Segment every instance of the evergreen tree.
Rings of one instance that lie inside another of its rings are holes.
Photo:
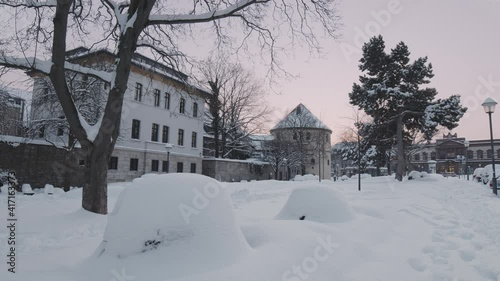
[[[359,77],[360,84],[353,83],[352,91],[349,95],[351,104],[357,106],[373,119],[374,129],[370,130],[377,133],[372,134],[374,143],[377,147],[383,145],[383,141],[396,140],[397,148],[398,164],[396,178],[401,181],[406,167],[404,148],[405,143],[411,142],[411,136],[418,132],[423,133],[427,139],[431,139],[436,132],[438,126],[443,126],[449,129],[455,128],[466,110],[460,103],[460,96],[453,95],[446,99],[435,99],[437,93],[436,88],[424,87],[434,75],[432,69],[432,64],[428,62],[427,57],[419,58],[410,63],[410,53],[405,43],[401,42],[387,54],[383,36],[372,37],[363,47],[363,55],[360,61],[359,69],[364,73]]]

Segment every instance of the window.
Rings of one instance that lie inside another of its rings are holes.
[[[165,93],[164,108],[166,109],[170,109],[170,93]]]
[[[196,163],[191,163],[190,172],[192,173],[196,173]]]
[[[479,150],[475,153],[477,154],[477,158],[479,159],[483,159],[483,155],[484,157],[483,152],[482,150]]]
[[[108,169],[111,170],[117,170],[118,158],[118,157],[111,156],[108,165]]]
[[[162,143],[168,143],[169,139],[169,127],[167,126],[163,126],[162,135]]]
[[[492,156],[493,154],[491,149],[488,149],[487,152],[487,158],[492,158]]]
[[[130,161],[130,171],[138,171],[138,159],[136,158],[131,158]]]
[[[182,173],[183,171],[183,164],[182,162],[178,162],[177,165],[177,171],[178,173]]]
[[[427,152],[423,152],[422,155],[422,157],[424,161],[428,161],[428,153]]]
[[[79,160],[79,166],[84,166],[85,164],[85,160]]]
[[[152,124],[151,141],[157,142],[158,141],[158,137],[159,125],[154,123]]]
[[[154,172],[158,172],[159,170],[159,160],[152,160],[151,167],[151,171]]]
[[[64,135],[64,131],[63,127],[59,126],[57,129],[57,136],[62,136]]]
[[[136,90],[134,99],[139,102],[142,101],[142,84],[138,83],[136,83]]]
[[[196,132],[192,132],[192,140],[191,147],[196,148],[197,146],[197,134]]]
[[[420,161],[420,153],[419,155],[418,153],[414,155],[414,160],[416,161]]]
[[[431,152],[431,160],[436,160],[436,152]]]
[[[468,150],[467,153],[467,158],[470,159],[474,159],[474,154],[472,150]]]
[[[500,159],[500,149],[498,150],[497,151],[497,158]]]
[[[133,119],[132,122],[132,133],[131,138],[134,139],[139,139],[140,137],[140,120]]]
[[[183,146],[184,131],[183,129],[179,129],[178,132],[178,144],[179,146]]]
[[[197,117],[198,115],[198,105],[195,101],[195,103],[193,103],[193,117]]]
[[[311,138],[311,134],[312,133],[308,132],[306,134],[306,140],[310,140]]]
[[[297,140],[298,136],[297,132],[294,132],[293,135],[293,140]]]
[[[311,164],[315,164],[315,159],[313,158],[311,158]]]
[[[167,172],[168,174],[169,169],[168,165],[168,161],[162,161],[162,172]]]
[[[179,113],[183,113],[181,114],[185,113],[185,99],[183,98],[180,99]]]
[[[154,105],[155,107],[159,107],[160,105],[160,90],[156,89],[154,91]]]

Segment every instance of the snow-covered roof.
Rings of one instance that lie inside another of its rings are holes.
[[[329,128],[310,111],[301,103],[294,109],[283,119],[277,123],[275,127],[271,130],[281,129],[294,128],[310,128],[323,129],[327,130],[331,132],[331,129]]]

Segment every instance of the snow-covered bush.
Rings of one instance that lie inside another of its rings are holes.
[[[325,223],[329,223],[344,222],[352,220],[354,216],[351,209],[341,193],[335,190],[330,187],[326,187],[319,184],[309,186],[300,188],[293,190],[288,200],[276,218],[282,220],[307,220]]]
[[[54,186],[50,184],[46,184],[44,188],[45,195],[46,194],[53,194],[54,192]]]
[[[294,181],[319,181],[319,176],[310,174],[307,174],[303,176],[301,175],[297,175],[294,177]]]
[[[424,171],[420,173],[420,177],[422,178],[427,177],[430,175],[426,172]]]
[[[413,171],[410,172],[408,176],[408,180],[410,180],[419,179],[423,177],[421,173],[421,172],[413,170]]]
[[[339,178],[343,181],[349,180],[348,179],[350,178],[346,175],[343,175],[343,176]]]
[[[218,181],[205,176],[194,174],[173,173],[171,174],[148,174],[136,180],[121,193],[112,212],[108,216],[108,220],[101,245],[96,252],[97,256],[105,255],[111,257],[125,258],[132,255],[136,255],[155,250],[155,256],[167,263],[183,267],[187,264],[204,264],[212,262],[215,256],[218,262],[233,262],[247,254],[249,247],[239,228],[236,223],[231,199]]]
[[[34,193],[30,184],[22,184],[22,193],[28,195],[33,195]]]
[[[373,177],[369,174],[363,173],[364,174],[360,174],[361,178],[362,179],[369,178]],[[353,174],[351,177],[351,179],[356,179],[358,178],[358,174]]]

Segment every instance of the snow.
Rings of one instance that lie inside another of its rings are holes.
[[[45,194],[53,194],[54,192],[54,186],[50,184],[46,184],[44,187],[44,190]]]
[[[22,184],[22,192],[25,194],[32,194],[34,193],[30,184]]]
[[[266,181],[239,183],[217,183],[200,176],[185,175],[189,180],[179,179],[172,173],[170,178],[147,176],[133,182],[110,184],[108,191],[110,214],[106,216],[89,213],[81,209],[82,188],[50,196],[35,191],[35,196],[16,195],[18,226],[16,236],[17,272],[14,276],[1,267],[0,280],[76,281],[145,280],[159,281],[174,280],[190,281],[209,280],[229,281],[282,280],[348,281],[389,280],[422,281],[463,280],[485,281],[500,280],[500,219],[500,199],[492,195],[491,190],[477,182],[431,174],[418,181],[396,182],[393,176],[363,179],[361,192],[357,190],[357,180],[316,182]],[[309,215],[302,221],[295,217],[286,221],[274,219],[288,204],[324,210],[320,215],[335,209],[350,210],[352,218],[341,223],[328,223],[309,220]],[[152,224],[174,231],[192,230],[193,236],[168,236],[177,238],[186,237],[189,241],[176,239],[148,251],[124,255],[141,249],[142,245],[132,243],[123,245],[117,242],[128,237],[141,239],[156,237]],[[190,217],[191,224],[186,224],[179,212],[180,203],[192,206],[195,193],[204,191],[203,184],[209,182],[221,188],[220,194],[208,200],[209,204],[197,214]],[[239,231],[247,245],[232,246],[219,242],[226,237],[233,237]],[[6,223],[7,196],[0,194],[0,221]],[[7,253],[6,230],[4,225],[0,230],[0,253]],[[103,246],[103,240],[111,238],[110,234],[119,239]],[[214,225],[221,223],[229,231],[225,232]],[[6,254],[1,254],[0,263],[6,265]],[[214,244],[195,247],[195,242]],[[117,258],[115,253],[123,253],[124,257]],[[237,247],[244,247],[237,256]],[[292,200],[292,194],[301,195]],[[104,247],[106,252],[98,255]],[[237,258],[227,261],[232,256]]]
[[[423,177],[421,173],[421,172],[413,170],[414,171],[411,171],[408,175],[408,179],[410,180],[414,180],[419,179]]]
[[[319,181],[319,176],[314,175],[310,174],[305,174],[304,176],[300,175],[296,175],[293,180],[296,181]]]
[[[315,184],[310,186],[293,190],[287,202],[276,218],[282,220],[297,220],[301,218],[304,220],[308,220],[325,223],[333,223],[349,221],[353,219],[353,214],[348,204],[342,194],[330,187],[319,184]]]

